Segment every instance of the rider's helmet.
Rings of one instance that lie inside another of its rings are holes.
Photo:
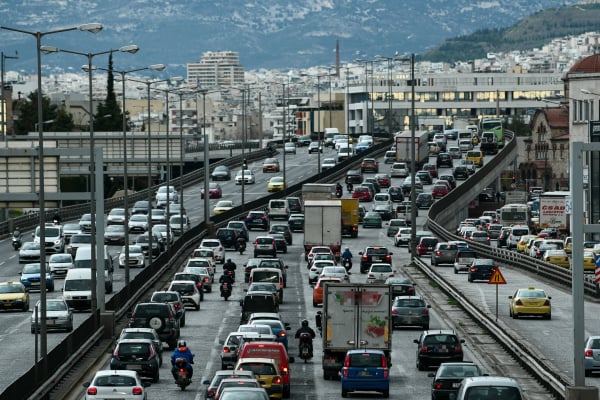
[[[301,326],[304,327],[308,327],[309,325],[309,324],[308,320],[304,319],[301,323]]]
[[[231,258],[228,258],[227,261],[229,263],[231,263]]]
[[[185,340],[179,340],[177,345],[179,349],[180,348],[183,347],[187,347],[186,344]]]

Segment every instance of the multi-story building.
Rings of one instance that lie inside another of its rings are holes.
[[[240,65],[238,52],[229,51],[222,51],[218,52],[204,52],[202,58],[198,63],[187,63],[187,80],[190,85],[206,88],[217,86],[228,86],[242,84],[244,83],[244,68]]]

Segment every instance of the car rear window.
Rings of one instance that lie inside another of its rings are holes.
[[[403,307],[414,308],[425,307],[425,302],[421,299],[396,299],[394,302],[393,306],[396,307]]]
[[[437,239],[429,238],[424,238],[422,239],[421,240],[421,244],[427,246],[434,246],[436,245],[438,241]]]
[[[367,249],[367,255],[387,255],[388,253],[388,252],[386,248],[369,248],[371,249]]]
[[[458,342],[456,337],[452,335],[438,334],[434,335],[428,335],[424,340],[424,344],[427,345],[444,344],[449,345],[453,345],[457,343]]]
[[[238,370],[249,370],[253,372],[257,375],[275,375],[276,371],[272,364],[260,363],[247,363],[239,365]]]
[[[136,308],[135,313],[136,316],[144,317],[157,315],[164,316],[169,315],[169,308],[158,304],[155,305],[147,305],[141,306]]]
[[[364,353],[359,354],[352,354],[348,355],[349,361],[348,365],[351,367],[368,368],[368,367],[375,368],[382,366],[382,357],[380,354]]]
[[[271,244],[273,240],[272,238],[257,238],[256,240],[258,244]]]
[[[127,387],[136,386],[137,382],[136,382],[135,378],[127,376],[117,375],[112,375],[108,376],[101,376],[96,379],[93,386],[99,386],[120,387]]]
[[[120,357],[131,357],[147,359],[151,355],[150,347],[148,343],[120,343],[119,346],[118,353]]]
[[[179,297],[174,293],[155,293],[152,297],[152,301],[157,302],[174,302],[179,300]]]

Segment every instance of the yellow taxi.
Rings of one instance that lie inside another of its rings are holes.
[[[564,243],[564,249],[568,255],[572,253],[572,237],[566,237]]]
[[[484,163],[484,156],[482,151],[478,150],[471,150],[466,152],[466,159],[467,161],[471,160],[478,167],[482,167]]]
[[[214,215],[219,215],[234,208],[234,206],[233,201],[229,200],[222,200],[218,202],[217,202],[213,210]]]
[[[7,281],[9,282],[0,282],[0,309],[16,309],[24,311],[29,311],[29,294],[27,288],[19,282]]]
[[[274,359],[268,358],[241,358],[236,362],[235,370],[251,371],[254,372],[255,377],[266,391],[270,399],[283,399],[283,388],[282,377],[277,363]]]
[[[547,295],[543,289],[539,289],[532,287],[517,289],[514,294],[508,297],[510,301],[509,306],[509,313],[512,318],[516,319],[521,316],[527,315],[534,316],[541,316],[547,319],[551,319],[551,297]]]
[[[560,267],[570,269],[570,259],[564,250],[560,249],[556,249],[552,250],[550,249],[545,251],[542,257],[543,261],[556,265]]]
[[[528,245],[530,239],[533,239],[537,237],[534,235],[522,235],[520,239],[517,244],[517,252],[521,253],[525,253],[528,254],[527,244]]]
[[[593,251],[585,250],[583,256],[583,263],[584,271],[593,272],[595,271],[595,254]]]
[[[272,178],[271,178],[268,183],[267,188],[268,192],[275,192],[284,190],[286,186],[286,184],[282,176],[277,176]]]

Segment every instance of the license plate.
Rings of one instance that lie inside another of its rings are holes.
[[[372,374],[368,371],[360,371],[358,374],[358,376],[371,376]]]
[[[56,323],[56,321],[54,320],[47,320],[47,325],[55,325]]]
[[[381,260],[381,258],[379,257],[373,257],[373,261],[376,262],[380,262]]]
[[[456,383],[452,383],[452,388],[458,388],[460,386],[460,382],[454,382]]]
[[[10,307],[14,304],[10,303],[3,303],[3,306],[6,307]]]
[[[127,365],[127,369],[132,370],[142,370],[142,367],[143,366],[135,364],[137,365]]]
[[[261,220],[259,219],[254,219],[253,222],[256,223],[261,223]]]

